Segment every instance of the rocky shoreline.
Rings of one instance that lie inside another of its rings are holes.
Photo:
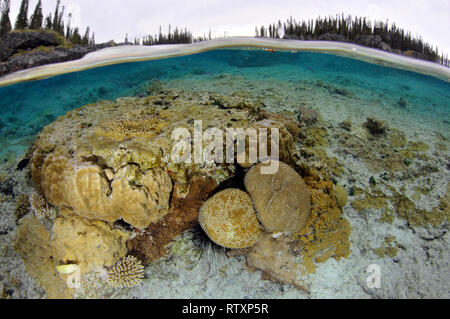
[[[103,44],[89,45],[75,45],[67,44],[61,36],[54,32],[48,31],[25,31],[21,32],[11,32],[0,39],[0,77],[10,73],[22,70],[47,64],[58,63],[79,59],[89,53],[108,47],[117,45],[112,41]]]

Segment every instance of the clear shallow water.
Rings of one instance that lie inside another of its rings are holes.
[[[325,121],[319,124],[328,131],[330,146],[326,148],[327,156],[335,156],[345,171],[336,181],[348,190],[353,186],[369,191],[370,178],[373,173],[359,156],[358,143],[354,146],[343,145],[341,137],[348,136],[338,123],[351,115],[356,134],[370,113],[388,122],[389,127],[399,129],[404,132],[409,141],[425,141],[431,148],[423,157],[415,159],[404,174],[395,174],[385,180],[385,172],[375,175],[377,182],[376,193],[383,192],[387,201],[392,205],[397,202],[390,198],[385,186],[393,187],[398,192],[413,199],[418,209],[431,209],[440,205],[439,201],[448,198],[448,153],[450,94],[450,83],[411,72],[397,70],[331,55],[315,53],[266,52],[261,50],[218,50],[195,55],[162,60],[116,65],[0,88],[0,177],[3,181],[0,197],[0,235],[0,250],[11,253],[0,254],[0,287],[8,287],[9,273],[20,279],[20,285],[14,284],[14,296],[27,298],[43,296],[30,281],[22,262],[14,251],[12,243],[16,226],[16,201],[20,194],[29,195],[32,188],[27,182],[27,171],[20,171],[9,165],[17,163],[43,127],[68,111],[89,103],[126,96],[143,95],[148,84],[155,79],[161,81],[163,87],[228,94],[237,91],[244,91],[261,98],[270,111],[289,111],[295,113],[300,105],[316,109]],[[356,210],[352,205],[356,197],[351,196],[342,212],[351,225],[351,254],[344,260],[323,263],[311,277],[311,296],[321,298],[340,297],[365,298],[370,296],[381,298],[415,297],[448,297],[449,277],[448,266],[449,256],[447,231],[448,225],[430,229],[411,229],[405,220],[396,220],[394,224],[378,222],[383,209]],[[263,297],[304,298],[303,294],[292,287],[261,281],[259,274],[247,272],[243,262],[236,259],[229,259],[227,276],[209,269],[184,267],[184,256],[175,261],[152,264],[145,272],[150,275],[141,286],[128,292],[118,292],[120,296],[130,298],[184,298],[188,297],[241,298]],[[375,263],[381,264],[383,288],[370,292],[361,290],[367,276],[364,266]],[[401,246],[395,259],[378,256],[370,252],[383,246],[388,236],[394,236]],[[370,160],[378,161],[384,154],[370,154]],[[399,106],[399,98],[406,100],[406,107]],[[447,137],[446,143],[435,131]],[[377,145],[365,139],[370,147]],[[444,146],[444,150],[437,147],[436,142]]]
[[[70,110],[84,105],[102,100],[110,100],[125,96],[133,96],[143,94],[145,86],[149,81],[158,80],[164,83],[174,81],[182,81],[189,83],[214,81],[224,75],[245,77],[248,83],[264,80],[272,80],[278,83],[314,83],[318,86],[337,91],[341,95],[351,92],[353,98],[359,101],[362,110],[375,101],[393,108],[401,108],[397,103],[401,97],[408,103],[405,111],[410,116],[416,117],[418,122],[426,118],[431,130],[437,130],[446,137],[450,133],[450,83],[412,72],[394,69],[328,54],[301,52],[268,52],[261,50],[216,50],[195,55],[159,60],[121,64],[62,75],[38,81],[20,83],[15,85],[0,88],[0,161],[5,162],[21,155],[31,144],[42,128]],[[241,90],[251,89],[251,85]]]

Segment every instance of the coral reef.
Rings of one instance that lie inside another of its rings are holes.
[[[113,139],[118,141],[122,141],[136,137],[153,137],[159,134],[165,126],[165,122],[161,120],[154,114],[145,114],[147,113],[137,114],[130,113],[119,116],[100,124],[96,129],[97,135]]]
[[[33,216],[28,216],[20,219],[16,234],[14,244],[14,249],[18,252],[26,267],[27,272],[33,277],[37,279],[39,283],[46,291],[46,297],[50,299],[61,298],[71,298],[73,294],[72,290],[68,288],[56,269],[57,262],[53,256],[53,250],[51,244],[51,233]]]
[[[229,188],[219,192],[210,198],[201,206],[198,219],[200,224],[210,239],[214,241],[218,245],[229,248],[244,248],[252,246],[260,237],[262,232],[249,195],[241,190],[237,189]]]
[[[129,238],[130,234],[118,229],[112,229],[109,225],[102,221],[98,220],[89,220],[64,209],[55,220],[53,225],[51,242],[55,260],[61,264],[75,263],[80,266],[82,274],[88,272],[96,265],[100,265],[111,266],[120,258],[127,254],[126,242]]]
[[[418,209],[414,201],[404,194],[389,186],[389,190],[392,195],[388,195],[378,189],[370,189],[366,191],[361,191],[362,196],[353,200],[351,204],[357,211],[364,212],[370,209],[380,211],[381,215],[379,221],[390,223],[397,217],[407,220],[409,227],[417,228],[418,227],[433,227],[438,228],[444,225],[450,221],[449,199],[449,188],[447,185],[447,194],[439,198],[439,202],[437,206],[428,210],[422,209]],[[394,207],[391,210],[390,206]]]
[[[212,96],[180,91],[164,91],[157,95],[140,98],[122,98],[113,102],[105,101],[90,105],[71,111],[44,129],[34,145],[31,163],[32,177],[38,192],[43,194],[50,204],[56,207],[70,207],[76,214],[91,219],[97,219],[112,222],[122,219],[136,228],[143,229],[160,220],[168,213],[169,198],[173,183],[183,184],[186,190],[190,178],[197,174],[209,174],[219,183],[233,175],[233,167],[228,164],[211,164],[204,166],[197,163],[176,163],[172,161],[171,152],[174,145],[171,134],[174,129],[183,127],[193,132],[193,119],[202,119],[204,128],[210,127],[225,128],[262,126],[267,128],[276,127],[281,130],[281,158],[287,161],[292,161],[294,139],[298,131],[295,122],[282,116],[266,112],[259,115],[254,114],[254,110],[259,108],[258,103],[248,98],[235,95],[228,97]],[[166,103],[171,104],[169,112]],[[221,104],[215,104],[219,99]]]
[[[299,232],[292,236],[296,239],[296,248],[303,259],[302,264],[305,268],[306,272],[314,272],[316,263],[324,262],[331,257],[339,261],[340,258],[346,258],[350,253],[350,243],[349,239],[350,231],[350,224],[342,215],[342,211],[338,205],[333,191],[334,185],[329,179],[322,180],[315,176],[312,175],[303,177],[311,195],[311,213],[305,227]]]
[[[371,134],[376,135],[383,134],[387,131],[387,126],[386,122],[378,119],[373,116],[368,116],[364,125]]]
[[[318,120],[320,116],[319,115],[315,110],[308,108],[304,106],[300,106],[298,109],[298,114],[297,118],[300,123],[304,123],[306,126],[310,126],[316,123]]]
[[[251,168],[246,175],[244,180],[245,186],[253,201],[257,212],[258,217],[266,232],[298,233],[305,225],[310,213],[311,205],[310,194],[302,178],[288,165],[282,162],[276,162],[273,160],[267,162],[258,164]],[[272,174],[264,174],[261,168],[269,166],[274,166],[278,165],[278,170]]]
[[[380,258],[387,256],[391,258],[392,258],[396,256],[398,252],[398,248],[399,244],[395,236],[391,236],[390,235],[386,236],[383,243],[381,247],[373,249],[373,252]]]
[[[169,213],[158,222],[150,225],[142,232],[127,242],[128,248],[131,254],[136,256],[146,264],[166,256],[169,252],[167,247],[175,241],[184,231],[192,227],[198,218],[198,212],[200,207],[217,185],[214,179],[201,176],[194,176],[190,179],[190,183],[187,188],[188,192],[186,196],[185,186],[180,184],[175,184],[170,204]]]
[[[31,209],[35,216],[39,219],[47,218],[52,219],[56,218],[57,214],[56,210],[48,205],[48,203],[43,196],[40,195],[36,192],[34,192],[30,195],[29,202],[31,206]]]
[[[337,203],[339,207],[342,207],[346,205],[348,198],[347,192],[343,186],[339,184],[336,184],[334,188],[334,193],[336,197]]]
[[[133,287],[139,284],[144,276],[144,267],[141,261],[135,257],[130,255],[123,258],[119,261],[113,266],[108,268],[108,283],[112,286],[116,288],[124,287],[129,288]]]
[[[16,206],[14,212],[15,218],[16,216],[16,221],[20,220],[23,217],[28,213],[30,206],[30,202],[28,198],[25,194],[20,194],[16,200]],[[1,203],[1,199],[0,201]]]
[[[307,291],[306,284],[300,279],[302,275],[302,267],[298,263],[294,255],[291,251],[292,240],[284,236],[273,238],[269,235],[265,234],[251,249],[247,256],[247,263],[249,267],[263,271],[262,279],[267,279],[285,284],[290,284],[295,286],[296,288]]]

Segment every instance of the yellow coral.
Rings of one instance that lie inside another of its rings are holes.
[[[118,229],[113,229],[107,224],[99,220],[90,220],[76,215],[67,210],[63,210],[62,214],[55,219],[52,231],[52,245],[56,261],[66,264],[71,263],[75,263],[79,265],[83,274],[91,270],[93,266],[98,265],[110,266],[127,253],[126,242],[131,234]]]
[[[305,227],[298,233],[293,236],[298,240],[297,244],[303,256],[303,264],[308,272],[315,272],[315,263],[323,262],[332,257],[338,260],[342,257],[346,258],[350,252],[350,242],[348,238],[350,233],[350,224],[342,215],[342,211],[338,206],[335,198],[333,194],[333,183],[328,180],[317,180],[312,177],[306,177],[305,181],[310,191],[311,195],[312,207],[310,216]]]
[[[45,289],[47,298],[51,299],[58,298],[71,298],[73,295],[73,291],[67,287],[65,282],[60,278],[59,274],[56,270],[56,262],[51,244],[51,237],[50,233],[39,221],[35,216],[28,216],[20,220],[16,233],[14,241],[14,249],[17,251],[24,263],[27,271],[32,277],[36,278],[41,286]]]

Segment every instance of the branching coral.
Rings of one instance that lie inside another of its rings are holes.
[[[116,288],[130,288],[140,283],[144,275],[144,267],[142,264],[142,262],[132,255],[127,255],[129,256],[123,258],[119,261],[113,266],[108,269],[108,283],[112,286]]]

